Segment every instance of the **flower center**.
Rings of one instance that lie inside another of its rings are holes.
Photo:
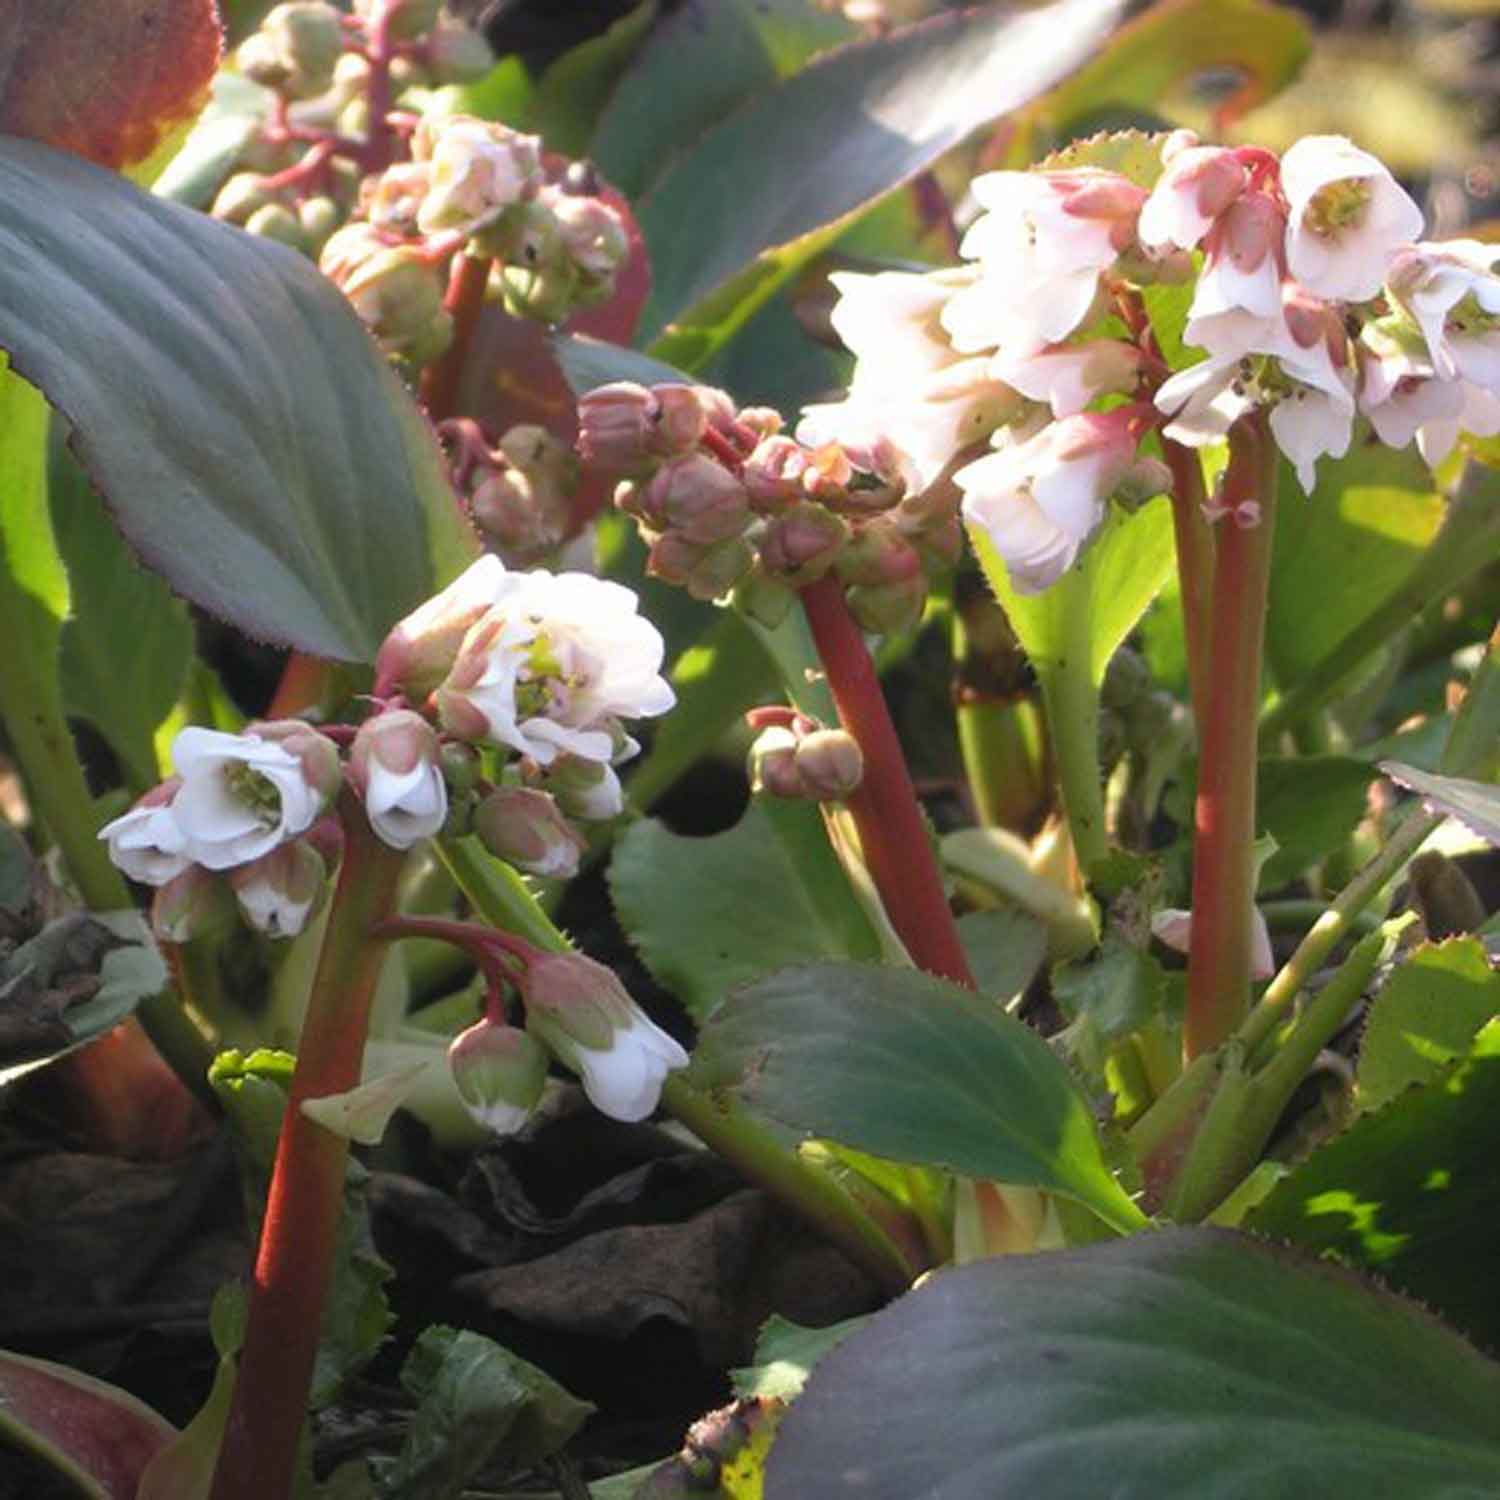
[[[1445,325],[1445,331],[1460,335],[1480,335],[1493,332],[1500,328],[1500,315],[1485,311],[1474,294],[1470,293],[1460,300],[1448,314]]]
[[[1324,186],[1311,199],[1304,212],[1303,223],[1310,232],[1324,239],[1335,239],[1343,230],[1359,226],[1371,197],[1371,190],[1365,178],[1350,178],[1334,181]]]
[[[267,829],[275,829],[282,820],[282,804],[280,791],[272,780],[263,773],[240,761],[232,761],[224,764],[221,773],[227,789],[232,797],[245,808]]]

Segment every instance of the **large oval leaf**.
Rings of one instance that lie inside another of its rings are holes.
[[[656,278],[641,330],[652,338],[673,322],[679,325],[654,351],[672,361],[696,367],[722,340],[723,328],[738,326],[855,211],[921,171],[978,126],[1036,97],[1085,60],[1111,28],[1123,8],[1114,0],[1059,0],[1050,6],[1020,12],[993,6],[934,20],[828,54],[731,114],[661,176],[639,211]]]
[[[938,1275],[857,1330],[821,1359],[781,1427],[767,1470],[766,1500],[856,1495],[863,1500],[985,1500],[1021,1495],[1033,1500],[1261,1500],[1320,1495],[1380,1500],[1479,1500],[1500,1491],[1500,1369],[1420,1310],[1335,1268],[1220,1231],[1197,1229],[1148,1234],[1073,1251],[996,1258]]]
[[[939,1166],[974,1176],[1055,1190],[1083,1202],[1118,1229],[1138,1228],[1146,1220],[1104,1165],[1100,1142],[1088,1104],[1067,1069],[1039,1035],[979,995],[917,971],[851,963],[819,963],[789,968],[732,994],[704,1028],[694,1057],[693,1080],[703,1088],[729,1088],[749,1107],[791,1126],[887,1159]]]
[[[73,425],[73,447],[132,545],[175,589],[253,635],[337,659],[370,660],[389,626],[446,582],[471,556],[474,544],[457,512],[426,424],[341,296],[305,259],[285,249],[139,192],[121,179],[65,153],[21,140],[0,141],[0,345]]]

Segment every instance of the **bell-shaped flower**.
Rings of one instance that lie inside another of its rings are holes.
[[[1083,413],[1048,425],[1024,441],[1012,442],[956,472],[954,480],[963,492],[962,513],[969,526],[980,531],[1000,555],[1018,592],[1036,593],[1057,580],[1075,560],[1082,547],[1104,519],[1107,499],[1134,461],[1139,433],[1139,413],[1128,406],[1106,413]]]
[[[605,821],[618,816],[624,811],[625,799],[619,778],[611,765],[572,756],[561,756],[548,768],[546,786],[565,813],[582,821]]]
[[[1217,221],[1207,239],[1203,269],[1199,275],[1189,313],[1188,341],[1218,354],[1215,330],[1223,315],[1245,313],[1273,321],[1281,317],[1283,292],[1282,245],[1286,224],[1284,212],[1266,192],[1248,192],[1234,201]]]
[[[544,1046],[523,1030],[484,1019],[459,1034],[448,1047],[448,1062],[457,1092],[471,1118],[497,1135],[511,1135],[524,1126],[543,1096],[550,1059]]]
[[[1377,159],[1340,136],[1311,136],[1299,140],[1282,156],[1280,176],[1289,211],[1286,251],[1289,273],[1313,294],[1339,300],[1364,301],[1379,294],[1390,259],[1401,246],[1419,238],[1423,227],[1422,211]]]
[[[587,846],[585,840],[568,822],[554,798],[546,792],[532,788],[508,786],[496,789],[474,810],[473,831],[487,850],[524,872],[542,878],[569,879],[578,872],[580,858]]]
[[[655,1110],[667,1072],[687,1066],[690,1058],[678,1043],[647,1017],[611,971],[578,953],[546,954],[530,963],[521,985],[528,1028],[562,1063],[580,1075],[587,1096],[601,1112],[628,1123],[643,1120]]]
[[[148,791],[129,811],[100,828],[98,837],[107,842],[110,860],[129,878],[150,885],[160,887],[180,876],[192,865],[192,859],[187,850],[187,837],[172,812],[171,805],[180,785],[180,778],[173,778]]]
[[[676,697],[660,673],[665,645],[657,629],[637,613],[637,595],[620,585],[577,572],[555,575],[542,570],[510,577],[507,594],[470,628],[450,674],[435,696],[444,726],[460,738],[506,745],[546,767],[562,752],[606,763],[615,759],[614,720],[659,715],[672,708]]]
[[[1055,418],[1066,418],[1084,411],[1099,395],[1127,392],[1134,387],[1144,358],[1138,347],[1118,340],[1086,339],[1076,344],[1058,345],[1027,354],[1015,354],[1003,348],[989,361],[992,374],[1031,400],[1048,403]]]
[[[508,576],[504,563],[491,553],[475,561],[452,583],[395,625],[380,647],[375,664],[375,695],[385,697],[399,690],[415,702],[424,699],[449,673],[468,629],[506,592]]]
[[[472,234],[495,221],[507,208],[534,194],[540,183],[540,138],[519,133],[502,125],[466,116],[450,116],[419,132],[414,148],[420,151],[419,159],[430,162],[431,184],[416,217],[419,229],[426,235],[450,230]]]
[[[160,941],[181,944],[197,939],[227,934],[237,926],[236,905],[225,877],[191,864],[179,874],[156,889],[150,911],[150,922],[153,933]]]
[[[1414,245],[1396,254],[1388,271],[1387,288],[1393,301],[1417,324],[1425,338],[1435,372],[1444,379],[1463,377],[1489,389],[1500,389],[1500,278],[1492,270],[1500,257],[1500,246],[1469,240]]]
[[[254,730],[241,736],[192,726],[179,732],[171,753],[182,783],[171,803],[172,815],[185,837],[187,857],[209,869],[224,870],[249,863],[307,830],[323,810],[332,790],[311,780],[303,759],[283,745],[258,737]]]
[[[943,310],[943,323],[956,349],[973,354],[1001,347],[1021,353],[1063,341],[1082,324],[1095,304],[1101,274],[1136,242],[1136,222],[1147,193],[1122,175],[1091,169],[1050,172],[994,172],[975,179],[970,187],[987,211],[967,232],[960,253],[981,263],[979,280],[956,294]]]
[[[282,845],[250,864],[235,868],[229,879],[240,908],[250,926],[272,938],[284,939],[297,936],[317,909],[326,888],[327,869],[322,857],[309,841],[298,839]]]
[[[371,826],[383,843],[402,851],[440,832],[447,818],[447,794],[441,766],[437,734],[423,717],[409,710],[389,710],[367,720],[356,734],[350,757],[352,780],[362,795]]]
[[[1141,209],[1137,232],[1142,245],[1155,252],[1170,248],[1191,249],[1199,245],[1216,221],[1247,188],[1250,176],[1232,149],[1199,145],[1191,131],[1173,131],[1161,152],[1166,167]]]

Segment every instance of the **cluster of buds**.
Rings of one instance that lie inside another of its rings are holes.
[[[440,424],[439,430],[450,450],[450,475],[456,492],[463,500],[470,519],[487,546],[510,567],[529,567],[552,559],[567,538],[572,522],[572,499],[578,483],[578,460],[572,449],[539,425],[524,424],[511,427],[492,448],[473,419],[457,418]]]
[[[921,618],[931,571],[953,564],[960,544],[954,497],[937,485],[914,492],[889,443],[800,442],[784,433],[779,415],[763,408],[738,409],[723,391],[685,384],[616,382],[589,393],[579,403],[579,449],[586,465],[625,476],[616,487],[615,505],[635,519],[650,549],[648,570],[704,600],[735,596],[751,614],[772,626],[784,616],[796,590],[832,572],[845,584],[855,618],[870,631],[899,631]]]
[[[1382,442],[1400,447],[1414,440],[1433,464],[1450,452],[1461,430],[1486,435],[1500,430],[1500,250],[1473,242],[1419,243],[1422,214],[1379,162],[1340,137],[1307,137],[1280,157],[1257,147],[1209,148],[1179,131],[1162,140],[1155,161],[1134,141],[1102,140],[1074,148],[1073,161],[1124,160],[1137,151],[1130,173],[1092,165],[987,174],[971,185],[983,210],[960,247],[969,265],[922,275],[839,276],[834,325],[857,359],[848,399],[807,409],[797,430],[802,441],[888,447],[912,488],[930,484],[985,440],[994,451],[953,470],[964,518],[1002,556],[1017,590],[1039,591],[1063,574],[1104,519],[1109,498],[1137,501],[1167,486],[1162,465],[1141,456],[1140,441],[1153,430],[1190,447],[1220,441],[1239,418],[1259,409],[1306,491],[1313,491],[1317,459],[1347,452],[1359,414]],[[1144,287],[1197,277],[1184,339],[1209,357],[1175,374],[1161,358],[1140,293]],[[1254,506],[1241,506],[1234,523],[1255,525]],[[1215,499],[1209,519],[1228,514]]]
[[[843,801],[860,786],[864,771],[863,756],[857,741],[845,731],[824,728],[808,717],[787,707],[773,706],[751,710],[745,718],[758,733],[749,753],[749,775],[752,791],[782,798],[828,801]]]
[[[514,1133],[525,1124],[543,1095],[549,1061],[554,1058],[579,1076],[589,1100],[602,1112],[625,1122],[642,1121],[655,1110],[667,1072],[687,1066],[689,1059],[682,1047],[644,1014],[612,971],[578,953],[541,953],[511,941],[505,944],[512,958],[521,956],[521,971],[509,973],[525,1009],[525,1029],[507,1023],[494,994],[490,1014],[457,1036],[449,1048],[449,1063],[459,1095],[474,1119],[498,1135]]]

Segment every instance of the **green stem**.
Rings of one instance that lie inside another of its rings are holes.
[[[1099,726],[1099,691],[1091,675],[1091,652],[1088,611],[1079,609],[1065,621],[1069,636],[1065,650],[1059,656],[1034,664],[1046,711],[1046,718],[1062,798],[1080,867],[1086,873],[1109,853],[1105,797],[1098,752]]]
[[[861,745],[865,769],[860,787],[845,800],[859,834],[862,854],[894,928],[918,967],[972,989],[975,985],[933,854],[927,827],[874,666],[859,630],[848,611],[840,584],[831,575],[803,589],[800,597],[843,727]]]
[[[1213,583],[1215,563],[1215,538],[1204,511],[1205,493],[1202,466],[1197,451],[1162,437],[1163,456],[1173,477],[1172,498],[1177,561],[1194,720],[1201,730],[1209,713],[1210,655],[1213,614]]]
[[[1260,412],[1231,429],[1229,463],[1224,478],[1224,501],[1231,511],[1250,502],[1259,506],[1258,524],[1245,526],[1226,520],[1215,569],[1213,634],[1210,655],[1213,666],[1206,721],[1200,726],[1201,752],[1195,822],[1191,939],[1183,1049],[1189,1060],[1217,1048],[1242,1021],[1250,998],[1251,938],[1256,867],[1254,858],[1257,727],[1265,618],[1274,528],[1277,451]]]
[[[907,1289],[914,1273],[892,1240],[836,1182],[809,1166],[732,1101],[719,1092],[709,1096],[692,1087],[680,1073],[669,1074],[662,1092],[662,1105],[710,1147],[820,1229],[893,1295]],[[477,913],[492,924],[521,935],[545,951],[567,952],[572,946],[565,935],[552,924],[517,874],[471,839],[438,842],[438,851]]]
[[[370,828],[361,804],[347,789],[340,803],[347,840],[302,1032],[268,1196],[234,1398],[214,1475],[211,1500],[266,1500],[291,1494],[300,1434],[304,1423],[325,1301],[331,1281],[349,1141],[315,1124],[301,1112],[304,1100],[346,1092],[358,1084],[372,1000],[386,949],[372,932],[393,910],[405,856],[381,843]]]
[[[1459,587],[1466,579],[1494,560],[1500,539],[1500,506],[1491,487],[1469,470],[1442,528],[1398,588],[1383,602],[1349,631],[1312,671],[1281,698],[1271,703],[1261,720],[1259,732],[1263,744],[1273,743],[1279,734],[1335,697],[1348,676],[1433,602]]]

